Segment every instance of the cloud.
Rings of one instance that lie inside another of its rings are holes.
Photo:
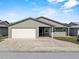
[[[63,7],[68,8],[74,7],[75,6],[79,4],[79,2],[76,0],[69,0],[69,1],[65,3]]]
[[[46,8],[48,9],[45,9],[41,11],[40,10],[40,15],[48,17],[54,16],[58,13],[57,12],[56,10],[51,8]]]
[[[73,10],[71,9],[67,10],[63,10],[64,13],[67,14],[73,12]]]
[[[16,16],[17,14],[18,13],[10,12],[5,14],[8,16]]]
[[[56,3],[60,2],[64,2],[66,0],[48,0],[49,3],[58,2]]]
[[[12,12],[6,12],[0,15],[0,17],[1,20],[6,20],[10,22],[14,22],[21,19],[25,18],[25,15],[21,14],[22,13]]]
[[[64,2],[65,4],[62,6],[65,8],[70,8],[75,6],[79,4],[79,1],[77,0],[48,0],[49,3],[55,3]],[[66,2],[66,1],[67,1],[68,2]]]

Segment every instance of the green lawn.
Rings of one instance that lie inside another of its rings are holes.
[[[79,41],[77,41],[77,37],[70,36],[68,37],[53,37],[58,40],[66,41],[74,43],[79,44]]]

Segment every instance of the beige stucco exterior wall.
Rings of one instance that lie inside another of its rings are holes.
[[[53,36],[56,37],[62,37],[67,36],[67,33],[65,32],[53,32]]]
[[[39,32],[38,34],[39,30],[38,31],[39,27],[50,27],[50,26],[36,21],[30,20],[28,20],[14,25],[13,26],[9,26],[8,29],[8,37],[11,38],[12,36],[12,27],[13,29],[16,28],[20,28],[23,29],[21,28],[27,29],[29,28],[34,29],[32,28],[36,29],[37,38],[38,36]]]

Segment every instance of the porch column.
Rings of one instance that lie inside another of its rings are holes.
[[[53,39],[53,28],[52,26],[51,32],[51,36]]]
[[[36,30],[36,36],[38,39],[39,35],[39,26]]]
[[[68,26],[68,36],[71,36],[69,35],[70,33],[70,28]]]

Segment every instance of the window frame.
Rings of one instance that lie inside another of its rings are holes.
[[[67,31],[66,28],[62,27],[56,27],[52,30],[55,32],[63,32]]]

